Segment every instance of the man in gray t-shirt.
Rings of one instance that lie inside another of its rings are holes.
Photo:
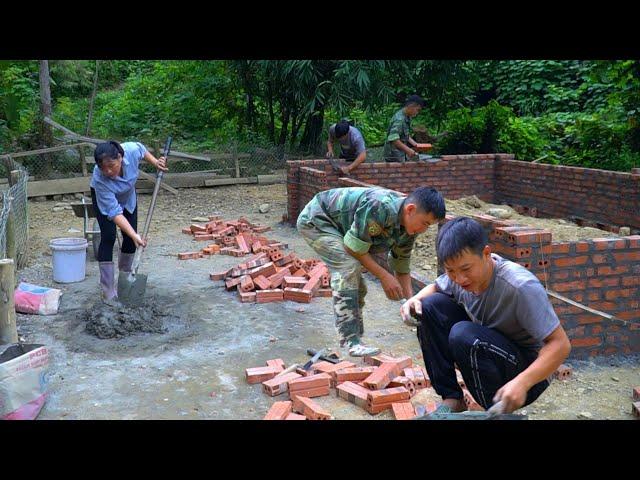
[[[401,309],[402,318],[408,323],[413,313],[419,319],[418,336],[428,374],[436,391],[444,400],[439,412],[445,413],[465,410],[462,391],[456,379],[454,364],[458,366],[467,388],[477,402],[486,409],[501,400],[502,412],[509,413],[536,400],[548,386],[554,372],[571,351],[570,343],[548,298],[545,289],[535,275],[520,265],[491,253],[486,233],[480,224],[468,217],[459,217],[443,225],[438,235],[436,248],[439,260],[446,272],[406,302]]]
[[[343,120],[330,126],[327,144],[327,158],[334,158],[333,144],[336,140],[340,143],[341,151],[340,158],[350,162],[350,164],[341,168],[342,173],[347,175],[365,161],[366,157],[366,148],[363,136],[359,130],[351,125],[346,120]]]

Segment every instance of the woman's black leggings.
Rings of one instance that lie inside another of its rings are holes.
[[[113,261],[113,248],[116,241],[116,224],[101,213],[97,205],[95,190],[91,187],[91,196],[93,205],[100,228],[100,238],[101,240],[98,251],[98,262],[106,261]],[[135,242],[127,235],[123,233],[123,239],[121,251],[124,253],[135,253],[136,247]],[[129,213],[126,209],[123,209],[123,214],[135,231],[137,231],[137,215],[138,207],[136,206],[133,213]]]

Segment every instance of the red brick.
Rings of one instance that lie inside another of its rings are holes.
[[[339,397],[349,402],[366,409],[367,405],[367,397],[370,391],[362,386],[350,381],[342,383],[336,387],[336,392]]]
[[[287,420],[307,420],[307,419],[304,415],[300,415],[295,413],[291,413],[284,419]]]
[[[468,410],[473,411],[484,411],[485,409],[479,404],[476,401],[469,391],[467,389],[463,389],[463,398]]]
[[[385,388],[393,379],[399,375],[402,370],[398,363],[386,362],[380,365],[377,370],[364,380],[363,383],[366,387],[373,390],[377,390]]]
[[[634,401],[640,401],[640,386],[638,387],[634,387],[632,392],[632,396]]]
[[[325,373],[317,374],[296,379],[292,380],[289,384],[289,391],[294,394],[296,390],[310,389],[324,387],[330,387],[330,383],[331,379],[330,375]]]
[[[242,303],[255,303],[256,301],[256,293],[254,292],[245,292],[239,291],[240,298]]]
[[[245,275],[241,277],[240,276],[241,280],[239,285],[239,289],[243,292],[246,293],[254,290],[255,286],[253,281],[249,275]]]
[[[288,287],[284,289],[284,293],[283,297],[285,300],[292,301],[300,303],[310,303],[313,295],[313,291],[296,288],[292,288]]]
[[[259,275],[252,279],[254,283],[259,289],[264,290],[270,289],[270,282],[267,278],[262,275]]]
[[[409,400],[410,394],[406,388],[402,387],[395,387],[374,391],[370,391],[367,397],[367,405],[366,410],[372,414],[378,413],[384,410],[392,408],[390,404],[404,400]]]
[[[289,414],[291,414],[293,402],[291,401],[278,401],[273,404],[270,409],[267,413],[263,420],[285,420]]]
[[[282,370],[272,367],[254,367],[252,368],[247,368],[245,372],[247,383],[251,384],[260,383],[271,379]]]
[[[218,272],[214,272],[210,274],[210,279],[214,281],[224,280],[229,273],[230,273],[231,269],[227,270]]]
[[[297,288],[302,289],[306,283],[306,280],[302,278],[295,276],[285,276],[283,280],[283,287],[286,288],[288,287],[293,288]]]
[[[213,235],[209,234],[197,234],[194,236],[194,240],[197,241],[209,241],[214,240],[215,237]]]
[[[186,234],[193,235],[193,233],[190,228],[183,228],[182,231],[182,233]]]
[[[268,277],[268,279],[270,283],[270,288],[274,289],[280,287],[285,277],[286,276],[290,275],[290,273],[289,269],[285,268],[282,269],[282,270]]]
[[[401,375],[394,378],[388,385],[389,388],[403,386],[410,392],[411,398],[416,394],[416,388],[414,382],[410,379],[402,375]]]
[[[242,277],[237,277],[235,278],[229,278],[225,279],[225,289],[228,291],[235,290],[240,283]]]
[[[362,367],[346,368],[336,371],[331,372],[332,377],[335,384],[339,384],[343,382],[350,381],[356,382],[365,380],[370,374],[374,372],[377,367],[371,366],[369,367]]]
[[[326,396],[330,395],[330,386],[324,386],[322,387],[318,387],[303,389],[296,390],[290,394],[297,396],[301,396],[309,398],[315,397]]]
[[[402,369],[407,368],[412,366],[412,359],[408,356],[394,357],[385,353],[381,353],[381,354],[373,356],[365,356],[363,359],[364,363],[371,365],[378,366],[384,362],[393,363],[398,363]]]
[[[293,395],[293,410],[304,415],[308,420],[327,420],[331,419],[331,414],[315,402],[309,398],[297,395]]]
[[[601,345],[602,342],[601,338],[595,337],[591,337],[589,338],[585,338],[571,339],[570,342],[572,346],[577,347],[585,347]]]
[[[281,371],[285,369],[285,364],[283,360],[279,358],[277,359],[267,360],[265,365],[272,367],[280,369]]]
[[[199,232],[206,232],[207,230],[207,228],[205,226],[197,224],[192,224],[190,227],[190,229],[192,233]]]
[[[417,390],[418,389],[427,388],[431,386],[431,383],[427,373],[422,366],[414,366],[403,369],[404,376],[412,380]]]
[[[245,240],[244,236],[240,235],[235,236],[235,240],[237,244],[239,249],[246,253],[249,253],[250,251]]]
[[[323,361],[313,365],[314,371],[321,373],[331,374],[332,372],[336,372],[344,369],[357,367],[355,363],[348,361],[342,361],[336,364],[331,364],[333,363]]]
[[[632,414],[636,417],[640,417],[640,402],[636,402],[632,403]]]
[[[276,268],[272,261],[261,266],[254,268],[249,273],[254,280],[258,275],[264,275],[262,276],[267,277],[276,273]]]
[[[291,372],[262,382],[264,392],[271,396],[276,396],[284,393],[288,391],[288,382],[292,380],[300,377],[300,375],[294,372]]]
[[[320,288],[315,294],[314,296],[317,297],[328,298],[332,298],[332,289],[328,288]]]
[[[283,300],[283,289],[272,289],[270,290],[260,290],[256,291],[256,303],[267,303],[281,301]]]
[[[554,377],[560,380],[566,380],[570,378],[572,374],[572,369],[569,365],[561,364],[554,373]]]
[[[197,259],[201,257],[201,252],[185,252],[181,253],[178,253],[178,259],[180,260],[193,259]]]
[[[394,416],[396,420],[408,420],[412,419],[416,416],[415,414],[415,410],[411,402],[397,402],[391,404]]]

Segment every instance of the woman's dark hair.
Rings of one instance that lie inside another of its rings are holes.
[[[113,160],[117,159],[118,155],[124,156],[124,151],[121,145],[117,141],[110,140],[110,141],[98,144],[95,149],[94,153],[94,157],[96,164],[100,167],[104,160]]]

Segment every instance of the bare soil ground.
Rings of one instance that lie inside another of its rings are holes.
[[[208,273],[240,263],[236,257],[218,256],[198,260],[178,261],[175,254],[200,247],[180,231],[193,217],[220,213],[226,220],[246,216],[249,220],[273,227],[267,236],[284,241],[304,259],[315,256],[293,228],[279,223],[286,210],[286,187],[282,184],[263,186],[233,186],[204,189],[181,189],[177,197],[162,191],[151,226],[150,243],[139,271],[149,274],[147,297],[159,310],[171,313],[164,322],[163,333],[141,333],[114,339],[100,339],[85,331],[87,315],[99,303],[98,268],[89,249],[86,280],[71,284],[55,284],[52,280],[51,254],[48,245],[51,238],[82,236],[82,221],[69,210],[52,211],[58,201],[29,202],[30,257],[28,266],[17,273],[20,280],[64,290],[57,316],[18,315],[18,332],[25,342],[47,344],[52,354],[49,382],[50,395],[39,419],[261,419],[275,400],[262,393],[259,385],[248,385],[244,379],[244,368],[263,365],[267,359],[281,358],[287,363],[307,361],[306,348],[337,347],[330,299],[319,298],[307,305],[288,302],[261,305],[240,303],[236,295],[225,291],[219,282],[210,282]],[[567,361],[575,368],[571,380],[553,383],[537,402],[524,409],[531,419],[631,419],[631,389],[640,384],[640,363],[637,356],[596,358],[591,361]],[[365,340],[394,355],[410,355],[417,364],[423,362],[414,329],[401,324],[398,303],[387,300],[376,279],[366,274],[369,291],[365,313]],[[392,419],[389,411],[373,416],[350,404],[332,396],[316,399],[338,419]],[[422,236],[413,267],[433,280],[436,268],[418,268],[432,256],[435,228]],[[588,236],[607,236],[607,232],[593,232],[558,221],[555,225],[560,233]],[[423,390],[411,400],[414,404],[440,399],[432,389]],[[140,195],[140,220],[144,220],[151,195]],[[460,201],[446,203],[450,213],[465,213]],[[535,225],[552,221],[524,217],[523,223]],[[271,206],[267,214],[258,213],[258,207],[265,202]]]

